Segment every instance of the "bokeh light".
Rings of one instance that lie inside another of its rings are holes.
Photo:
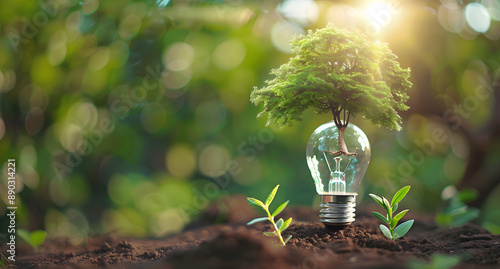
[[[316,22],[319,14],[319,9],[316,3],[312,0],[285,0],[278,5],[278,11],[282,14],[289,20],[293,21],[305,26],[310,24]]]
[[[97,9],[99,5],[99,0],[85,0],[83,3],[82,8],[82,12],[87,15],[89,15],[95,12]]]
[[[169,46],[165,54],[164,52],[163,62],[168,69],[172,71],[181,71],[185,70],[190,67],[193,62],[195,54],[194,48],[190,45],[186,43],[182,42],[178,42],[173,44]]]
[[[161,77],[164,85],[169,89],[176,90],[181,88],[185,86],[190,82],[192,75],[192,73],[190,69],[184,69],[186,70],[178,71],[171,71],[165,70]],[[176,98],[180,96],[185,92],[181,90],[177,90],[179,91],[169,91],[169,93],[168,97],[172,98]]]
[[[445,4],[440,5],[438,9],[438,18],[440,23],[442,27],[448,31],[455,33],[460,33],[465,26],[465,20],[463,11],[454,0]]]
[[[181,231],[184,226],[185,222],[183,218],[180,214],[179,210],[173,209],[168,209],[155,216],[154,223],[152,227],[152,231],[155,236],[162,236],[173,233],[177,233]]]
[[[228,168],[227,165],[231,161],[231,157],[227,149],[223,147],[218,145],[213,144],[205,147],[201,152],[199,156],[198,166],[201,172],[205,175],[211,177],[216,177],[221,175],[225,173]]]
[[[232,39],[234,40],[229,40],[225,41],[217,46],[212,54],[212,58],[215,65],[220,68],[226,70],[232,69],[240,65],[244,59],[246,55],[246,50],[243,43],[236,39]]]
[[[65,59],[67,50],[66,44],[67,42],[66,33],[63,31],[58,31],[58,32],[54,34],[51,38],[48,49],[49,59],[50,63],[54,66],[58,65]]]
[[[141,18],[135,14],[130,14],[128,15],[122,19],[119,28],[119,35],[124,39],[130,39],[134,37],[138,32],[141,27],[141,22],[142,24]]]
[[[473,30],[479,33],[483,33],[487,32],[490,26],[491,21],[490,15],[487,9],[480,3],[469,3],[465,8],[465,17],[468,24]]]
[[[108,62],[109,58],[109,50],[106,48],[98,48],[90,58],[88,64],[88,70],[94,71],[98,71],[102,69]]]
[[[196,157],[193,150],[189,146],[181,144],[178,144],[168,149],[166,155],[166,166],[168,171],[173,175],[178,178],[188,178],[194,171],[196,167]]]
[[[492,20],[499,21],[500,21],[500,2],[497,0],[482,0],[480,3],[485,7],[490,15]]]
[[[304,29],[296,24],[284,21],[280,21],[272,26],[271,33],[271,38],[272,42],[276,49],[284,53],[291,53],[292,49],[289,42],[293,37],[297,35],[301,35],[305,34]]]

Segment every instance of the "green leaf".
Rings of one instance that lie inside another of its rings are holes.
[[[388,200],[384,197],[382,197],[384,205],[384,207],[386,210],[389,216],[389,218],[392,218],[392,209],[390,204]]]
[[[394,206],[393,204],[392,213],[394,214],[398,207],[398,203],[397,202]]]
[[[263,234],[267,236],[272,236],[277,235],[275,231],[273,232],[264,232]]]
[[[486,229],[490,231],[492,234],[496,234],[496,235],[500,234],[500,226],[495,224],[491,222],[484,222],[482,226]]]
[[[385,226],[381,224],[379,227],[380,229],[387,238],[392,239],[393,239],[390,232],[389,228],[388,228]]]
[[[373,211],[372,210],[372,214],[377,218],[385,223],[389,224],[389,222],[386,217],[385,217],[381,214],[377,212]]]
[[[478,195],[478,191],[474,189],[466,188],[468,189],[463,189],[458,192],[458,200],[464,203],[470,202],[475,200],[476,199]]]
[[[392,218],[395,219],[397,221],[399,221],[409,210],[407,209],[405,210],[404,210],[399,213],[395,216]]]
[[[249,197],[247,197],[247,200],[251,207],[252,206],[257,206],[265,209],[265,207],[264,203],[257,199]]]
[[[32,234],[30,235],[32,242],[36,247],[41,246],[44,242],[47,236],[47,232],[42,230],[36,230],[30,233]]]
[[[285,245],[292,237],[292,235],[289,235],[284,241]]]
[[[277,229],[280,230],[281,230],[282,225],[283,227],[284,222],[282,218],[280,218],[276,223]]]
[[[401,188],[394,196],[391,202],[391,205],[393,205],[400,202],[406,195],[410,189],[410,186],[406,186],[402,188]]]
[[[266,200],[265,205],[268,206],[270,205],[274,198],[280,185],[278,184],[272,191],[269,195],[267,199]]]
[[[260,217],[262,218],[257,218],[247,223],[247,225],[251,225],[255,223],[267,220],[269,219],[266,217]]]
[[[441,227],[450,225],[450,224],[453,220],[453,216],[447,214],[439,213],[435,216],[435,221],[437,222],[440,227],[441,225]]]
[[[403,236],[409,231],[412,226],[414,222],[414,220],[411,220],[404,222],[394,229],[394,239],[397,239]]]
[[[467,207],[466,213],[456,216],[451,217],[453,218],[452,222],[448,225],[451,227],[454,227],[462,225],[475,219],[479,217],[480,210],[476,208],[471,207]]]
[[[18,229],[17,231],[17,235],[27,243],[31,246],[34,247],[34,245],[31,239],[30,232],[24,229]]]
[[[288,228],[288,227],[290,224],[292,220],[292,218],[289,218],[289,219],[285,221],[280,229],[279,228],[280,232],[281,232]]]
[[[393,220],[392,218],[390,222],[389,226],[390,224],[390,229],[393,229],[397,226],[398,220],[397,220],[393,218]]]
[[[43,244],[46,238],[47,234],[47,232],[42,230],[36,230],[32,232],[30,232],[24,229],[18,229],[17,231],[17,235],[27,243],[34,248],[35,251],[38,251],[38,247]]]
[[[369,196],[381,206],[384,208],[385,208],[382,198],[374,194],[369,194]]]
[[[289,200],[287,201],[282,204],[277,208],[276,209],[272,214],[273,218],[274,217],[283,211],[286,206],[288,205],[289,201]]]

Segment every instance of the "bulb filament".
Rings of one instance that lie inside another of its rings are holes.
[[[345,194],[345,176],[344,172],[340,171],[340,162],[341,158],[339,157],[335,157],[334,159],[336,163],[335,166],[335,171],[331,171],[331,168],[330,170],[331,172],[329,184],[329,192],[332,193],[338,193]]]

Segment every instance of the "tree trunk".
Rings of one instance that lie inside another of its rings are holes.
[[[338,141],[340,149],[339,150],[344,154],[348,154],[349,152],[345,143],[344,139],[344,135],[346,127],[347,126],[341,126],[340,129],[337,125],[337,127],[339,130],[339,134]]]
[[[352,155],[350,154],[348,150],[346,145],[344,139],[345,130],[348,124],[350,117],[350,113],[347,113],[347,118],[346,115],[346,110],[341,108],[342,109],[335,109],[333,105],[331,104],[330,106],[335,124],[338,129],[339,133],[338,140],[339,147],[339,151],[332,154],[338,155],[342,154],[346,156]],[[343,121],[341,121],[341,114],[342,110],[344,112],[343,115]]]

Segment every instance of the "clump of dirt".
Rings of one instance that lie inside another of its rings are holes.
[[[202,219],[192,223],[189,229],[178,235],[157,239],[138,239],[124,238],[112,240],[108,238],[91,238],[86,247],[70,248],[60,240],[49,240],[43,245],[44,251],[37,253],[23,252],[14,264],[18,268],[82,268],[95,267],[118,268],[269,268],[277,269],[284,268],[407,268],[411,260],[430,261],[433,255],[458,256],[461,261],[455,268],[491,268],[500,266],[500,235],[494,235],[477,225],[469,224],[453,228],[438,228],[432,223],[431,218],[414,215],[415,221],[414,226],[407,235],[395,241],[387,239],[379,230],[379,221],[370,215],[369,210],[358,205],[357,219],[353,224],[342,230],[329,230],[317,221],[317,211],[302,207],[289,209],[283,212],[283,218],[293,216],[294,220],[289,228],[284,232],[284,236],[293,235],[286,247],[279,246],[274,238],[264,236],[261,232],[271,230],[271,226],[262,222],[251,226],[244,225],[248,220],[237,214],[233,214],[225,220],[231,223],[212,225],[203,225],[210,219],[218,219],[216,209],[202,215]],[[234,203],[231,210],[238,210],[238,204],[243,206],[243,203]]]

